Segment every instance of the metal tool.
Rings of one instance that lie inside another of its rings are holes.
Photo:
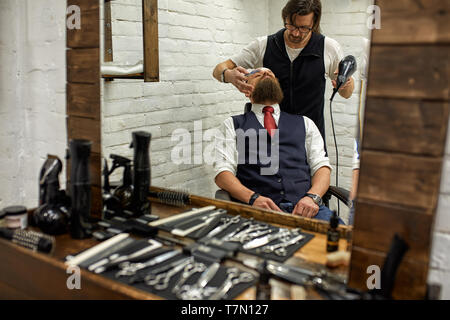
[[[178,292],[176,296],[184,300],[201,300],[215,292],[216,288],[211,287],[208,289],[205,288],[209,282],[213,279],[217,272],[220,268],[220,264],[216,262],[209,266],[202,274],[198,280],[194,285],[186,285],[182,286]]]
[[[255,233],[258,231],[267,230],[270,226],[257,223],[256,224],[252,223],[251,223],[244,229],[227,238],[227,241],[238,242],[239,242],[243,243],[252,239],[256,237],[257,236],[261,236],[261,234],[259,233]]]
[[[167,288],[169,284],[171,278],[176,274],[185,268],[185,266],[193,262],[195,258],[191,257],[190,257],[178,263],[175,267],[164,273],[161,273],[156,275],[152,275],[152,274],[146,277],[145,278],[145,283],[150,286],[152,286],[157,290],[163,290]]]
[[[209,216],[205,221],[205,222],[198,224],[190,228],[185,230],[178,229],[174,229],[170,232],[175,235],[183,237],[188,235],[189,234],[206,226],[214,220],[214,216],[216,215],[209,215]],[[219,214],[223,213],[220,211],[218,211],[214,214]]]
[[[158,274],[166,272],[171,269],[175,268],[177,265],[188,259],[188,257],[184,257],[186,258],[178,259],[166,265],[161,266],[151,270],[142,270],[142,272],[138,272],[133,276],[128,279],[128,284],[132,284],[144,281],[146,277],[154,276]]]
[[[206,267],[205,263],[195,262],[193,264],[189,264],[184,268],[183,273],[182,273],[180,278],[172,290],[173,294],[179,291],[184,284],[190,277],[196,273],[205,271]]]
[[[302,235],[298,235],[285,242],[280,243],[273,245],[268,245],[262,248],[261,251],[265,253],[274,253],[279,256],[286,256],[287,254],[287,250],[286,248],[297,243],[297,242],[302,240],[305,237]]]
[[[240,222],[241,218],[239,215],[237,216],[232,217],[234,218],[226,218],[223,224],[217,227],[207,234],[207,237],[213,237],[228,228],[231,224],[235,224]]]
[[[285,238],[291,235],[296,231],[292,231],[287,229],[280,229],[280,231],[276,233],[265,235],[265,236],[254,239],[247,243],[243,246],[243,249],[248,250],[254,249],[265,245],[275,240]]]
[[[228,241],[236,235],[252,225],[253,223],[253,218],[252,218],[249,220],[244,222],[234,231],[228,234],[223,237],[222,238],[223,241]]]
[[[245,272],[240,273],[238,268],[229,268],[227,271],[227,277],[223,284],[218,288],[216,292],[212,294],[209,298],[209,300],[217,300],[225,298],[230,289],[241,283],[248,283],[254,280],[254,276],[251,273]]]
[[[119,266],[122,270],[118,271],[115,276],[117,278],[123,276],[131,276],[135,275],[137,271],[153,266],[168,260],[178,255],[182,255],[180,251],[169,251],[151,259],[145,262],[139,263],[131,263],[127,261],[120,264]]]
[[[184,230],[189,228],[196,224],[204,222],[206,220],[212,216],[218,216],[218,210],[222,213],[226,213],[226,210],[221,209],[217,209],[210,212],[208,212],[200,217],[195,216],[195,217],[184,219],[182,221],[175,224],[171,223],[170,226],[173,229],[179,229]]]
[[[275,229],[270,229],[268,230],[263,230],[257,231],[247,234],[243,235],[238,241],[243,244],[259,237],[272,233],[274,230]]]
[[[109,261],[102,265],[94,269],[94,272],[98,274],[98,273],[102,273],[106,271],[107,270],[119,265],[122,262],[136,258],[156,249],[162,247],[162,244],[152,239],[149,239],[148,242],[150,245],[144,248],[133,253],[127,255],[123,255],[111,260],[108,259]],[[91,268],[95,268],[92,266],[88,267]]]
[[[347,292],[346,291],[346,283],[345,279],[329,273],[324,270],[320,271],[314,271],[289,265],[282,264],[271,260],[267,264],[267,270],[275,276],[293,283],[303,286],[317,288],[330,294],[334,294],[336,299],[343,299],[350,300],[355,299],[355,296]]]
[[[197,215],[213,210],[217,207],[213,206],[206,206],[206,207],[195,209],[190,210],[184,213],[179,214],[163,219],[162,219],[149,223],[150,226],[157,226],[178,220]]]
[[[91,258],[114,246],[130,237],[128,233],[124,233],[115,236],[89,249],[79,254],[73,258],[67,261],[66,264],[69,265],[77,266]]]
[[[214,217],[214,218],[210,223],[209,225],[194,232],[189,235],[191,237],[195,239],[199,239],[205,237],[209,232],[217,227],[221,222],[221,220],[225,214],[226,213],[224,213]]]

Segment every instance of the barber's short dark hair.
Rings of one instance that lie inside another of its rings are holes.
[[[295,15],[299,15],[303,16],[314,12],[313,25],[313,32],[320,33],[320,23],[322,10],[321,1],[319,0],[289,0],[285,6],[282,11],[282,16],[283,22],[287,22],[286,21],[288,17],[292,24]]]

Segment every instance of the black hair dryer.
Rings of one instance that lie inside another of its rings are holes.
[[[136,216],[138,216],[151,213],[151,206],[148,197],[150,182],[151,172],[149,150],[150,147],[151,133],[143,131],[137,131],[132,133],[132,142],[130,146],[134,149],[134,156],[133,160],[134,164],[133,177],[133,186],[132,210]]]
[[[43,166],[40,173],[39,206],[34,212],[32,222],[43,231],[46,233],[54,235],[61,234],[67,232],[68,220],[68,208],[70,204],[68,201],[64,191],[60,190],[59,175],[62,170],[62,162],[57,156],[49,155]]]
[[[83,239],[91,236],[92,226],[88,221],[89,221],[91,206],[91,187],[89,167],[89,160],[92,142],[87,140],[77,139],[75,140],[71,140],[69,146],[69,156],[71,160],[70,181],[70,195],[72,204],[71,206],[70,229],[71,237],[77,239]]]
[[[330,100],[332,101],[335,95],[341,87],[343,85],[347,82],[347,81],[354,73],[357,69],[357,63],[355,57],[352,55],[348,55],[340,61],[338,69],[338,73],[337,78],[336,80],[337,84],[336,88],[333,89],[333,93]]]

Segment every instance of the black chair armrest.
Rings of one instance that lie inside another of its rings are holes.
[[[229,193],[226,191],[222,189],[220,189],[216,191],[215,195],[215,199],[230,201],[232,201]]]
[[[328,189],[326,194],[325,194],[324,198],[330,199],[332,197],[330,196],[335,196],[338,200],[343,202],[344,203],[348,206],[349,206],[349,198],[350,194],[349,190],[344,189],[344,188],[333,186],[329,186],[329,189]]]

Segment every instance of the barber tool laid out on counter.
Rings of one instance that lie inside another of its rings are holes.
[[[133,239],[126,233],[121,233],[89,249],[74,256],[66,257],[66,264],[79,266],[90,271],[168,299],[201,300],[232,299],[248,288],[255,284],[257,277],[255,273],[244,271],[239,268],[222,266],[217,258],[204,252],[200,255],[192,248],[176,249],[172,247],[166,247],[159,241],[152,239],[143,239],[139,240]]]
[[[43,234],[38,232],[30,231],[19,229],[14,230],[7,228],[0,227],[0,237],[11,241],[16,244],[29,249],[45,253],[49,253],[53,251],[54,247],[55,241],[54,237]]]
[[[299,249],[314,237],[314,235],[302,232],[298,229],[290,229],[275,227],[269,224],[237,216],[230,216],[225,209],[216,209],[213,205],[198,209],[193,209],[181,214],[149,223],[149,225],[178,237],[186,237],[197,241],[197,243],[213,247],[225,252],[225,255],[232,256],[237,251],[261,257],[265,259],[270,259],[282,262],[286,260],[290,257]]]

